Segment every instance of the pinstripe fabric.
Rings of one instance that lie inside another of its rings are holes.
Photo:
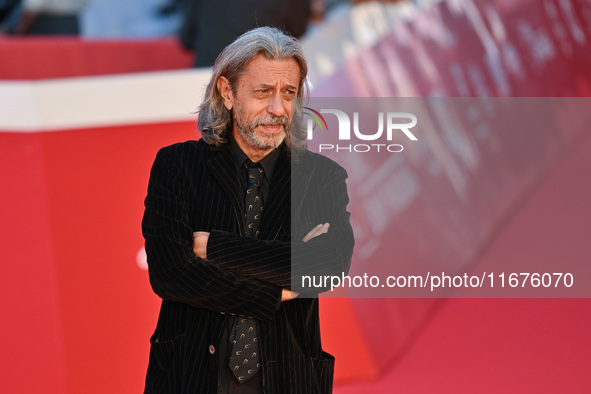
[[[284,150],[276,164],[262,221],[260,239],[244,237],[243,194],[235,163],[228,147],[214,148],[201,141],[191,141],[160,149],[152,168],[142,228],[146,242],[151,286],[163,300],[157,326],[152,339],[145,393],[217,393],[217,349],[221,333],[229,314],[236,314],[257,319],[261,347],[264,393],[331,393],[334,359],[321,349],[317,298],[301,298],[281,303],[281,288],[291,286],[291,254],[307,261],[305,274],[318,274],[348,271],[353,247],[353,238],[346,206],[348,202],[345,183],[346,173],[342,168],[324,157],[304,151],[295,163],[292,177],[289,155]],[[197,258],[192,251],[192,231],[210,231],[206,261]],[[299,241],[315,224],[331,222],[330,232],[305,244]],[[290,191],[293,183],[302,199],[291,207]],[[291,238],[291,217],[298,218],[293,242]]]

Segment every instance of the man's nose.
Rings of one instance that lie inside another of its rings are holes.
[[[285,104],[280,94],[274,94],[270,99],[267,110],[271,115],[277,116],[277,117],[286,115],[286,111]]]

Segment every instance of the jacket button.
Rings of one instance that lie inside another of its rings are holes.
[[[212,345],[210,345],[209,348],[209,353],[213,355],[215,352],[215,347]]]

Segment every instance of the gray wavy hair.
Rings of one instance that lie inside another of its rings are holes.
[[[204,100],[198,110],[198,122],[197,127],[206,143],[217,146],[227,142],[226,133],[232,126],[232,112],[225,107],[216,85],[218,79],[222,76],[227,78],[235,93],[240,77],[249,63],[256,57],[261,54],[268,60],[282,60],[288,58],[294,58],[299,65],[300,77],[297,96],[301,98],[308,97],[309,90],[307,80],[307,63],[301,46],[297,40],[276,28],[268,27],[261,27],[246,32],[225,48],[217,58],[214,65],[211,79],[206,89]],[[287,147],[304,148],[306,132],[301,116],[302,100],[298,99],[292,115],[291,131],[287,133],[285,140]]]

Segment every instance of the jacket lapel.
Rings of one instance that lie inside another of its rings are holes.
[[[270,186],[269,197],[268,199],[269,203],[265,203],[264,212],[261,224],[262,231],[261,236],[262,239],[274,239],[282,226],[290,214],[291,190],[291,186],[290,182],[291,176],[291,166],[290,157],[287,153],[285,147],[283,147],[280,155],[276,162]]]
[[[304,158],[303,152],[293,149],[292,148],[291,169],[291,193],[290,197],[291,209],[291,233],[292,237],[297,237],[303,235],[293,230],[298,227],[298,223],[301,219],[300,214],[303,208],[303,204],[306,203],[305,198],[308,194],[308,190],[310,183],[309,179],[311,178],[310,169],[306,169],[302,162]]]
[[[240,235],[244,235],[244,230],[245,226],[244,219],[243,194],[241,184],[238,175],[238,170],[234,161],[231,151],[225,146],[219,149],[215,148],[210,149],[211,155],[207,160],[206,165],[216,181],[220,184],[230,201],[234,210],[238,225]]]
[[[301,156],[298,152],[292,149],[289,154],[284,146],[282,152],[277,162],[273,176],[269,198],[269,204],[265,206],[265,211],[262,220],[261,227],[263,228],[262,239],[275,239],[283,224],[287,222],[292,225],[295,218],[293,213],[301,203],[301,196],[305,195],[310,174],[301,170],[300,162]],[[295,206],[291,205],[293,201]],[[287,220],[291,216],[291,220]],[[287,232],[291,232],[290,228]]]

